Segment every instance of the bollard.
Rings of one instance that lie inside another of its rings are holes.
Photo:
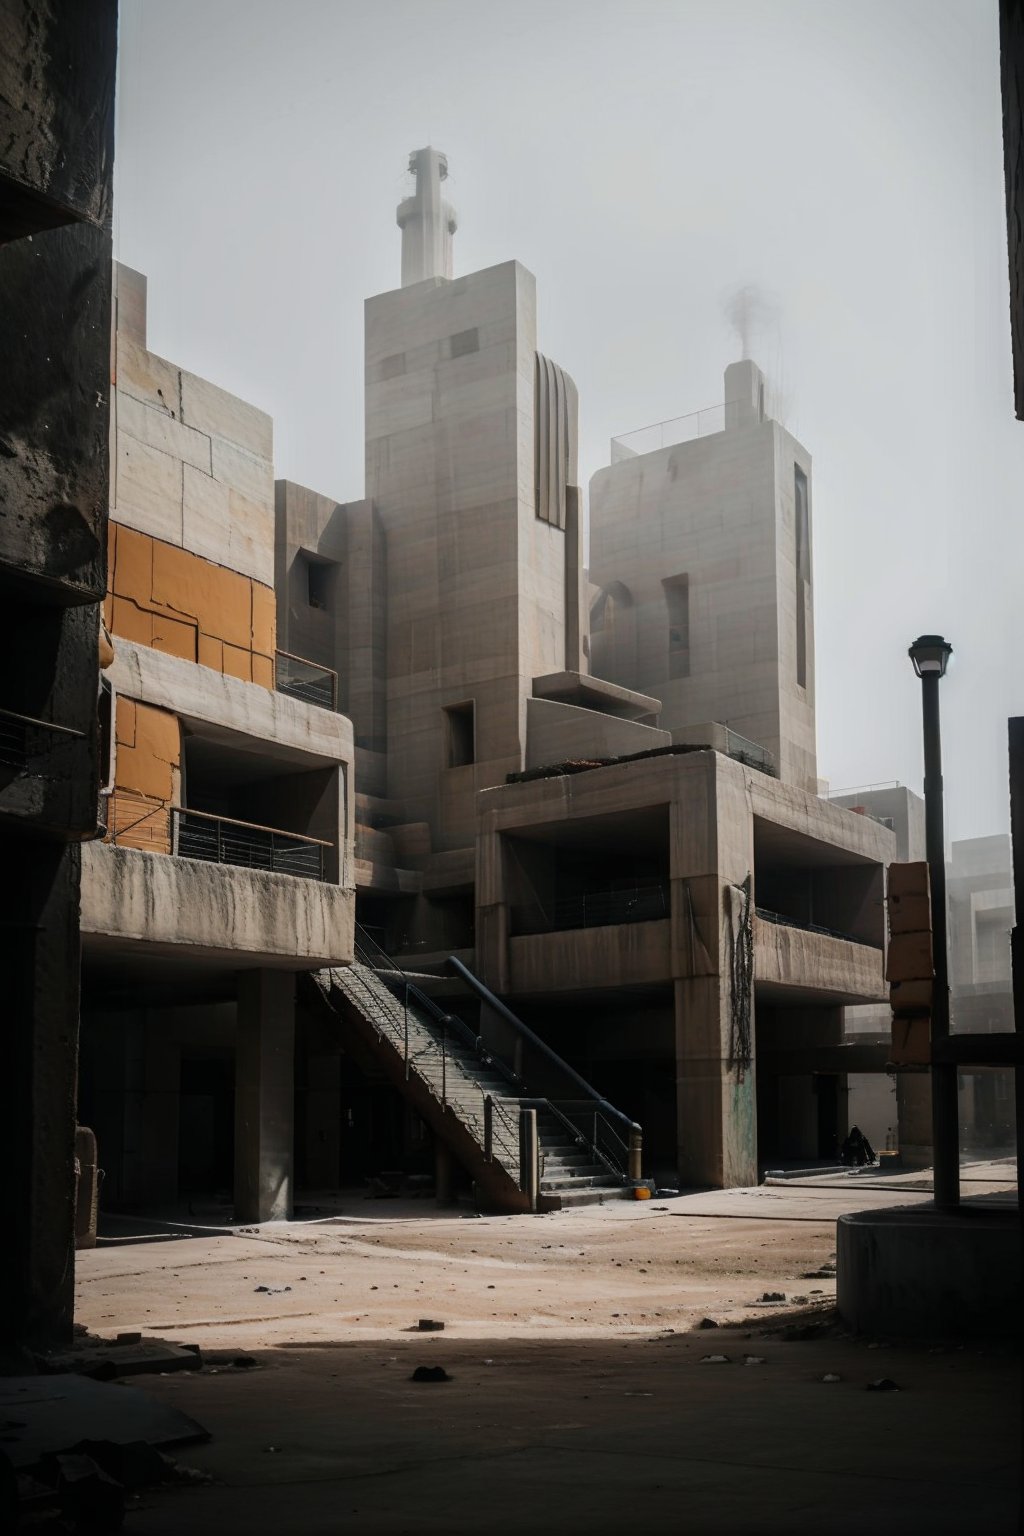
[[[519,1125],[520,1157],[520,1189],[528,1196],[530,1212],[536,1212],[538,1203],[539,1169],[537,1127],[537,1113],[535,1109],[520,1108]]]
[[[630,1131],[628,1157],[628,1174],[631,1182],[638,1183],[642,1178],[642,1129],[638,1126],[634,1125]]]

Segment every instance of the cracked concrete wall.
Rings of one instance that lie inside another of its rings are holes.
[[[269,689],[274,687],[274,655],[276,644],[276,614],[273,590],[246,576],[112,520],[108,540],[109,582],[103,613],[111,634]]]
[[[149,351],[145,343],[145,295],[142,275],[115,267],[114,452],[111,481],[111,510],[116,521],[274,588],[274,498],[271,418],[261,410]]]

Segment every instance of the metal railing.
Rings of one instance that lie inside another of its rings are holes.
[[[527,1105],[548,1110],[558,1119],[571,1121],[577,1140],[586,1147],[624,1183],[635,1183],[641,1179],[642,1145],[642,1127],[608,1101],[500,1000],[456,956],[450,955],[447,962],[449,970],[467,985],[514,1033],[516,1062],[533,1063],[516,1069],[524,1088],[535,1070],[538,1077],[546,1074],[550,1080],[561,1080],[568,1092],[526,1100]],[[495,1064],[500,1064],[498,1056],[491,1054]],[[589,1120],[591,1133],[585,1129]]]
[[[882,943],[875,943],[845,931],[837,930],[758,906],[755,909],[755,915],[762,920],[778,926],[784,926],[839,939],[866,947],[882,949]]]
[[[626,889],[591,892],[579,896],[557,900],[545,908],[537,904],[513,907],[511,914],[511,930],[514,935],[526,935],[658,920],[668,917],[671,911],[670,888],[666,881]]]
[[[698,411],[691,411],[685,416],[671,416],[668,421],[657,421],[648,427],[638,427],[632,432],[624,432],[618,437],[612,437],[612,464],[618,464],[624,459],[631,459],[642,453],[655,453],[660,448],[672,448],[678,443],[689,443],[698,437],[710,437],[714,432],[725,432],[725,401],[718,405],[708,405]]]
[[[334,670],[278,649],[275,653],[275,689],[285,694],[332,711],[337,709],[338,674]]]
[[[174,850],[179,856],[268,872],[281,873],[322,881],[325,877],[325,850],[333,845],[325,840],[178,806],[170,808],[174,821]]]
[[[597,1161],[622,1182],[636,1182],[641,1176],[642,1129],[595,1092],[585,1080],[501,1003],[455,956],[449,956],[448,967],[512,1026],[522,1047],[539,1052],[561,1077],[571,1092],[564,1098],[527,1096],[525,1075],[505,1061],[457,1015],[445,1011],[419,987],[361,926],[356,925],[355,958],[384,983],[396,1004],[385,1021],[378,1021],[377,1028],[386,1028],[393,1045],[403,1054],[407,1079],[413,1067],[429,1059],[440,1068],[439,1083],[420,1073],[445,1108],[448,1103],[448,1069],[454,1043],[473,1056],[483,1067],[504,1079],[519,1109],[534,1109],[558,1121],[577,1144],[590,1150]],[[477,1127],[486,1162],[496,1160],[514,1177],[520,1160],[519,1126],[503,1103],[485,1088],[480,1088],[482,1117]],[[435,1034],[416,1050],[410,1050],[409,1003],[429,1016]]]
[[[0,767],[41,775],[52,762],[56,752],[86,738],[83,731],[6,709],[0,709]]]
[[[334,845],[324,840],[172,804],[159,803],[123,790],[116,790],[109,798],[108,839],[111,843],[203,861],[318,880],[325,880],[325,850]]]
[[[734,731],[726,726],[726,749],[728,757],[778,778],[778,771],[774,755],[766,748]]]

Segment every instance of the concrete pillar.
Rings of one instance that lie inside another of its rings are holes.
[[[291,1218],[293,1191],[295,992],[295,976],[293,972],[262,970],[240,973],[238,985],[236,1044],[235,1134],[235,1216],[237,1221],[254,1222]]]

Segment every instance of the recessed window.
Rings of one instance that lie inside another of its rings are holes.
[[[475,703],[473,700],[447,707],[444,712],[446,719],[446,745],[447,763],[449,767],[458,767],[472,764],[475,760]]]
[[[665,579],[663,583],[666,602],[668,626],[668,679],[684,678],[690,676],[689,576],[684,574]]]
[[[477,352],[479,348],[479,339],[478,328],[474,327],[451,336],[451,357],[455,358]]]
[[[794,467],[795,527],[796,623],[796,679],[799,687],[807,687],[807,611],[809,599],[810,573],[808,481],[806,475],[798,465]]]
[[[330,608],[333,594],[333,581],[335,566],[330,562],[312,560],[307,557],[303,559],[305,579],[305,596],[308,606],[315,609],[326,610]]]

